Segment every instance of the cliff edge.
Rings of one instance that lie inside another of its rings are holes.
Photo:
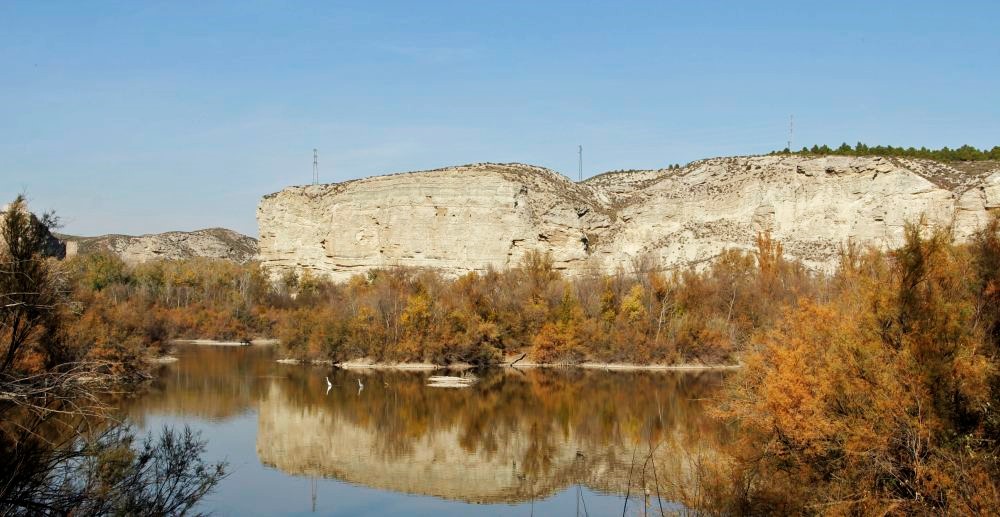
[[[635,260],[653,259],[664,269],[694,266],[709,261],[728,248],[749,249],[759,232],[768,232],[783,243],[786,254],[817,270],[830,270],[835,264],[839,247],[849,241],[886,248],[900,245],[905,223],[922,219],[926,225],[952,225],[956,238],[963,241],[987,220],[989,211],[1000,207],[1000,162],[980,163],[973,169],[928,160],[870,157],[777,155],[705,159],[674,169],[606,173],[577,184],[551,170],[523,164],[474,164],[428,171],[388,175],[334,184],[291,187],[264,197],[257,210],[261,264],[273,275],[307,270],[339,281],[377,267],[405,266],[433,268],[450,275],[516,266],[530,249],[551,253],[556,268],[573,275],[628,269]]]

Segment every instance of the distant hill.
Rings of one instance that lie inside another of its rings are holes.
[[[61,234],[55,234],[65,245],[65,255],[69,257],[104,252],[113,253],[129,263],[139,263],[158,259],[175,260],[201,257],[231,260],[240,263],[256,260],[259,249],[257,239],[223,228],[211,228],[187,232],[176,231],[136,236],[114,234],[92,237],[84,237]]]

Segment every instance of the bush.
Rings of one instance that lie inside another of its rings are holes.
[[[977,237],[972,248],[954,246],[945,231],[922,235],[915,224],[907,227],[905,245],[887,256],[874,251],[849,250],[835,279],[836,288],[824,298],[805,299],[782,310],[774,328],[757,330],[743,369],[732,383],[729,396],[719,415],[740,425],[742,440],[731,454],[733,479],[748,489],[719,492],[738,495],[721,505],[731,511],[754,513],[921,514],[985,514],[1000,506],[1000,461],[997,438],[998,376],[997,349],[991,333],[996,320],[993,285],[998,223],[994,222]]]

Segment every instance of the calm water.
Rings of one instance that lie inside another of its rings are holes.
[[[271,349],[255,347],[181,347],[178,362],[162,366],[151,389],[128,408],[133,419],[147,429],[188,424],[206,438],[208,460],[227,459],[232,473],[202,505],[219,515],[293,514],[354,515],[620,515],[629,491],[628,514],[641,515],[646,510],[670,509],[675,491],[687,488],[692,451],[710,452],[724,434],[703,412],[723,378],[717,373],[613,372],[581,370],[492,370],[479,372],[480,383],[462,390],[426,387],[427,372],[362,372],[276,363]],[[334,384],[328,391],[325,376]]]

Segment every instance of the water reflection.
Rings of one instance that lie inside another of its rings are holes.
[[[632,493],[643,492],[638,472],[649,445],[658,445],[656,459],[665,472],[684,473],[682,450],[710,447],[720,439],[721,431],[703,412],[704,399],[711,397],[722,380],[719,373],[610,372],[587,370],[491,370],[478,373],[481,381],[466,389],[440,389],[426,386],[427,372],[355,372],[274,363],[270,350],[203,348],[184,349],[180,362],[164,366],[150,394],[140,399],[131,410],[137,419],[146,413],[188,415],[211,419],[224,419],[253,411],[257,413],[256,452],[260,462],[293,476],[331,478],[378,489],[480,503],[513,503],[541,499],[575,484],[601,493],[626,494],[631,473]]]

